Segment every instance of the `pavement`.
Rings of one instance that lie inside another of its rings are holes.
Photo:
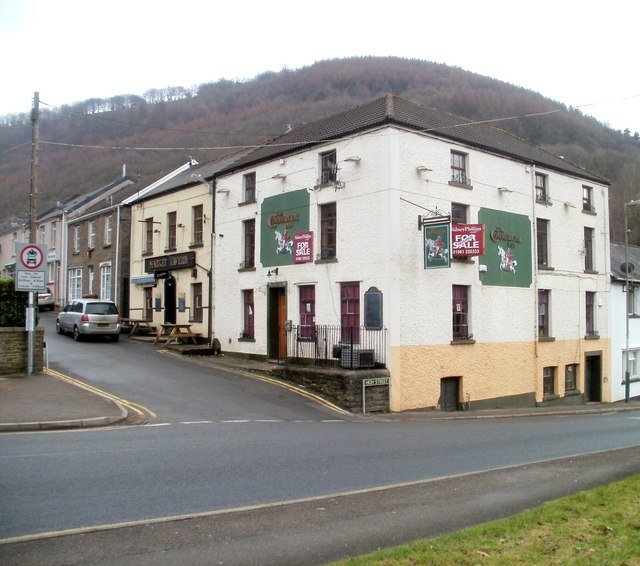
[[[0,376],[0,432],[10,432],[99,427],[127,424],[136,424],[136,415],[131,414],[125,402],[106,392],[97,390],[79,380],[46,369],[33,375],[17,374]],[[428,410],[418,410],[399,413],[371,413],[360,417],[378,420],[413,422],[443,420],[512,418],[555,416],[640,411],[640,400],[634,398],[628,402],[604,403],[588,403],[580,405],[461,411],[451,412]],[[221,355],[217,356],[194,356],[192,361],[226,370],[269,375],[269,363],[247,360]],[[185,356],[185,363],[190,363],[191,356]]]

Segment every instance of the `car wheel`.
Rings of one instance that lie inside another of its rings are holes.
[[[82,337],[82,336],[79,331],[77,326],[74,326],[73,333],[73,339],[76,341],[81,341]]]
[[[118,334],[113,334],[115,335],[111,335],[111,340],[114,342],[118,342],[120,338],[120,335]]]
[[[64,331],[60,325],[60,323],[57,319],[56,324],[56,332],[61,335],[64,334]]]

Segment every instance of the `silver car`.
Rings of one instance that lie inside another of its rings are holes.
[[[76,299],[68,303],[59,313],[56,320],[56,329],[59,335],[70,331],[77,342],[86,336],[109,336],[112,341],[119,341],[121,326],[121,318],[114,302],[95,299]]]
[[[55,301],[52,293],[49,287],[46,292],[38,294],[38,306],[40,311],[48,310],[54,310],[55,306]]]

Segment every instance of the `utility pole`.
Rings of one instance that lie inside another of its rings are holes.
[[[30,201],[30,243],[37,244],[37,196],[38,174],[39,144],[39,93],[35,91],[33,100],[32,117],[32,147],[31,170]],[[28,336],[28,375],[30,376],[34,373],[35,359],[35,291],[29,291],[26,328]]]
[[[32,112],[32,146],[31,169],[30,200],[30,243],[36,243],[37,239],[37,194],[38,176],[39,154],[39,92],[34,93]]]

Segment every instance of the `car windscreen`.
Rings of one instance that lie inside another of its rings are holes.
[[[90,303],[86,305],[86,314],[118,314],[117,308],[115,304],[111,303]]]

